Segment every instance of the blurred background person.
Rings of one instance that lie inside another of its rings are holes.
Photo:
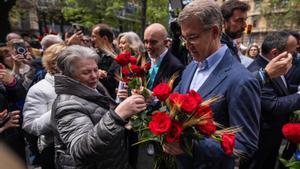
[[[101,83],[105,86],[109,93],[114,99],[116,98],[116,94],[115,90],[118,86],[118,82],[115,78],[115,73],[118,73],[120,67],[117,62],[113,61],[115,57],[118,52],[117,48],[113,43],[114,38],[114,34],[111,27],[106,24],[102,23],[95,25],[92,29],[92,31],[91,38],[93,46],[96,50],[99,56],[98,64],[98,68],[105,72],[102,73],[107,75],[103,76],[100,80]]]
[[[254,59],[260,54],[259,46],[256,44],[251,44],[248,49],[247,52],[247,56]]]
[[[23,111],[24,120],[23,125],[23,129],[29,133],[39,137],[38,142],[39,150],[41,153],[40,158],[40,162],[42,169],[51,169],[55,168],[54,161],[54,145],[53,134],[51,130],[50,120],[52,105],[57,95],[54,90],[54,75],[60,73],[60,72],[56,65],[57,63],[57,59],[58,53],[66,46],[62,44],[54,44],[46,49],[43,56],[43,65],[47,72],[45,78],[34,85],[30,88],[26,97],[25,103]]]

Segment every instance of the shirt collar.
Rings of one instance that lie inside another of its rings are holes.
[[[194,61],[197,65],[199,70],[203,70],[210,69],[217,61],[223,57],[225,53],[228,48],[227,45],[222,45],[222,47],[220,48],[212,54],[207,58],[204,60],[200,62],[196,61]]]
[[[270,61],[268,58],[262,55],[261,56],[262,58],[268,62]]]
[[[167,54],[168,50],[169,49],[165,49],[164,53],[163,51],[162,53],[157,60],[156,64],[155,62],[154,64],[154,58],[153,60],[150,56],[151,64],[152,65],[159,65],[166,54]]]

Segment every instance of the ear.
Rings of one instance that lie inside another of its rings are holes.
[[[220,37],[220,34],[221,30],[215,25],[211,27],[213,28],[211,28],[212,30],[214,40],[215,39]]]
[[[271,57],[272,59],[281,53],[275,48],[273,48],[270,52]]]
[[[109,42],[109,41],[107,36],[103,36],[102,38],[107,42]]]
[[[167,46],[169,40],[167,38],[163,41],[165,47],[166,46]]]
[[[228,25],[228,21],[224,19],[223,22],[223,29],[226,29]]]

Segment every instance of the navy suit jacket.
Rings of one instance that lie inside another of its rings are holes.
[[[300,109],[300,94],[295,93],[290,95],[288,88],[284,84],[282,79],[279,76],[278,78],[274,78],[262,88],[261,104],[262,108],[262,129],[277,129],[281,130],[282,125],[287,122],[289,117],[290,113],[296,110]],[[258,56],[254,61],[248,68],[251,72],[259,70],[261,68],[263,68],[269,63],[260,56]]]
[[[164,82],[168,82],[168,81],[172,75],[176,72],[177,72],[181,75],[182,72],[185,66],[172,54],[170,50],[168,50],[161,63],[157,73],[154,80],[153,84],[153,88],[160,83]],[[179,77],[175,82],[174,87],[177,85],[180,80],[180,76]]]
[[[300,66],[299,64],[297,65],[293,65],[292,68],[291,68],[286,76],[286,80],[288,81],[289,85],[289,91],[292,93],[294,93],[298,91],[298,87],[300,84]]]
[[[208,99],[214,96],[223,96],[223,99],[212,105],[215,121],[225,126],[237,126],[242,127],[242,131],[236,134],[235,148],[242,152],[246,156],[251,156],[257,148],[259,131],[260,103],[260,86],[258,82],[245,67],[238,62],[231,53],[228,48],[223,58],[198,91],[204,99]],[[207,138],[199,141],[194,140],[193,149],[193,157],[184,154],[184,155],[177,156],[177,160],[179,168],[190,169],[234,169],[234,158],[225,154],[219,143],[211,139]],[[197,68],[196,64],[192,61],[183,72],[181,81],[175,90],[181,93],[187,93],[194,74]]]

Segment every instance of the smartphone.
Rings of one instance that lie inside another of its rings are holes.
[[[73,24],[72,26],[74,31],[73,33],[75,33],[79,31],[83,31],[81,32],[84,33],[84,27],[81,25],[77,24]]]

